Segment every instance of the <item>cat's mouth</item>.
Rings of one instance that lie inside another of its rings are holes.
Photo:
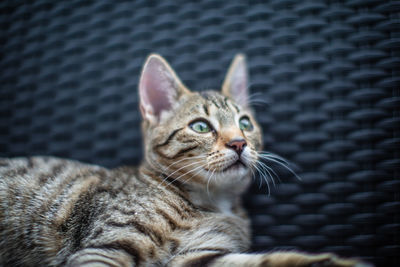
[[[232,171],[239,170],[241,168],[245,168],[247,167],[239,158],[237,161],[227,167],[220,172],[222,172],[229,171],[227,170],[231,171],[234,170]]]

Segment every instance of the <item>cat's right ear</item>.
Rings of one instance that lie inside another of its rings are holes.
[[[157,123],[163,111],[167,111],[170,110],[182,94],[189,92],[163,57],[156,54],[151,54],[147,59],[143,67],[139,84],[140,108],[143,118],[151,123]]]
[[[246,57],[242,54],[237,54],[233,60],[229,68],[222,87],[222,93],[227,96],[232,98],[237,103],[243,106],[249,106],[248,99],[249,99],[248,84],[248,74],[247,70]]]

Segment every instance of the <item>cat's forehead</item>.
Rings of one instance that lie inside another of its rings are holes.
[[[236,114],[240,113],[241,107],[235,103],[229,98],[215,91],[205,91],[200,93],[200,94],[204,100],[203,108],[208,115],[214,116],[221,122],[228,122],[233,120]]]

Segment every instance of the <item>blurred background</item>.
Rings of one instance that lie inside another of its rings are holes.
[[[250,77],[250,90],[256,100],[254,108],[264,131],[265,150],[276,153],[288,159],[302,180],[298,180],[285,170],[275,167],[282,180],[269,196],[266,185],[255,183],[244,199],[253,222],[253,251],[294,248],[312,252],[330,251],[345,256],[359,256],[380,266],[400,266],[399,257],[399,137],[400,2],[376,0],[300,1],[290,0],[250,1],[170,1],[86,1],[2,0],[0,6],[0,156],[54,155],[113,167],[124,164],[135,165],[141,161],[140,115],[138,108],[137,85],[141,67],[148,53],[157,52],[167,59],[186,85],[193,90],[219,88],[231,60],[236,53],[242,52],[247,55]]]

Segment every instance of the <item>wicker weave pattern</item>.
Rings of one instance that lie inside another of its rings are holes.
[[[298,181],[287,172],[278,169],[282,183],[267,197],[265,184],[259,191],[257,183],[245,199],[254,223],[254,250],[277,248],[298,248],[310,251],[333,251],[343,255],[359,255],[381,266],[399,266],[399,260],[399,180],[399,75],[400,57],[399,18],[400,2],[375,0],[319,1],[272,0],[268,1],[115,1],[13,1],[0,1],[1,48],[0,67],[0,156],[49,154],[112,166],[137,163],[141,158],[137,90],[138,75],[145,56],[151,52],[158,52],[167,58],[185,83],[191,88],[199,90],[219,87],[229,63],[235,53],[244,52],[248,57],[254,103],[264,130],[265,148],[290,159],[303,181]]]

